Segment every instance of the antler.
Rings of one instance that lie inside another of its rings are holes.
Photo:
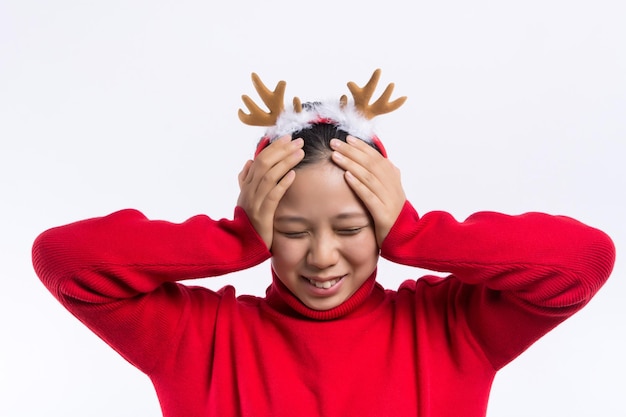
[[[252,81],[255,88],[261,98],[270,111],[268,112],[263,111],[248,95],[242,95],[242,100],[250,112],[250,114],[245,113],[241,108],[237,113],[241,121],[246,124],[256,126],[274,126],[278,117],[284,111],[284,96],[286,85],[286,81],[279,81],[273,91],[269,90],[262,82],[256,73],[252,73]]]
[[[361,88],[353,82],[349,82],[347,85],[354,99],[355,106],[367,119],[371,119],[379,115],[391,112],[400,107],[406,100],[406,96],[401,97],[391,102],[389,100],[394,88],[394,83],[390,83],[378,100],[371,104],[369,102],[373,95],[379,80],[381,71],[380,69],[376,69],[367,84]],[[347,102],[347,98],[345,95],[341,97],[340,102],[344,106]]]

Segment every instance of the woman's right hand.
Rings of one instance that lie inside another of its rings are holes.
[[[293,169],[304,157],[303,140],[299,138],[292,141],[290,134],[274,141],[259,153],[255,159],[247,161],[238,176],[240,190],[237,205],[243,208],[252,224],[269,249],[272,245],[274,213],[281,199],[294,180],[296,175]]]

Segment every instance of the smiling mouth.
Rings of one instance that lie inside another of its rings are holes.
[[[329,289],[333,287],[342,280],[345,276],[345,275],[334,279],[323,281],[318,281],[304,277],[306,281],[310,282],[309,283],[317,288],[322,289]]]

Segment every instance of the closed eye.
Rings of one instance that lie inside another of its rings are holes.
[[[367,227],[368,226],[363,226],[361,227],[349,228],[339,229],[338,228],[337,233],[341,235],[345,235],[349,236],[350,235],[354,235],[358,233]]]
[[[307,234],[308,233],[304,231],[298,232],[280,232],[279,230],[279,233],[288,238],[294,238],[292,239],[298,238],[302,238],[306,236]]]

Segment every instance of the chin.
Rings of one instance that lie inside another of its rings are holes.
[[[344,303],[347,299],[342,299],[340,300],[314,300],[302,301],[306,306],[314,310],[323,311],[330,310]]]

